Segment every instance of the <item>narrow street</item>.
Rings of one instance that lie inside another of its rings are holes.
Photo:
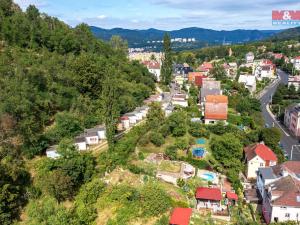
[[[281,143],[285,151],[289,157],[290,160],[291,158],[291,154],[292,146],[295,145],[299,145],[297,138],[293,137],[285,127],[275,118],[274,117],[269,108],[269,104],[271,100],[271,99],[280,83],[285,84],[287,84],[288,80],[288,74],[278,69],[277,71],[278,77],[279,80],[265,89],[265,90],[259,99],[261,103],[262,114],[265,121],[266,125],[270,127],[274,126],[280,129],[282,133]],[[300,161],[300,148],[294,148],[294,150],[292,154],[292,160],[295,160]]]

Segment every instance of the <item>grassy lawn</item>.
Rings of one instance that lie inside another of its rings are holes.
[[[154,145],[151,143],[150,143],[145,146],[140,146],[136,147],[139,148],[137,149],[144,153],[163,153],[165,151],[166,147],[174,144],[176,139],[176,138],[171,136],[167,136],[169,137],[165,138],[165,144],[162,144],[164,145],[158,147]]]
[[[181,171],[181,163],[172,161],[162,161],[158,168],[158,170],[167,172],[178,173]]]

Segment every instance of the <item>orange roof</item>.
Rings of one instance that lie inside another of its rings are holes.
[[[189,72],[188,74],[188,78],[189,82],[194,82],[195,81],[195,77],[197,76],[201,76],[204,75],[200,72]]]
[[[227,118],[228,108],[228,98],[227,96],[219,95],[208,95],[206,96],[205,109],[205,119],[224,120],[228,119]]]
[[[228,103],[228,97],[223,95],[207,95],[206,98],[206,102],[215,103]]]

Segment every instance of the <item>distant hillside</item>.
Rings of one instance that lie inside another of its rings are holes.
[[[289,39],[296,39],[300,40],[300,27],[294,27],[296,28],[292,28],[284,30],[278,33],[273,36],[272,35],[272,39],[286,40]]]
[[[219,31],[194,27],[171,31],[169,31],[171,38],[195,38],[197,42],[212,44],[233,43],[244,43],[244,42],[260,40],[270,37],[279,32],[278,30],[241,30],[241,29],[229,31]],[[149,42],[162,40],[164,33],[168,31],[154,29],[140,30],[134,30],[118,28],[110,29],[104,29],[92,26],[91,29],[95,36],[104,40],[108,40],[114,35],[118,35],[127,40],[130,47],[138,47],[149,44]]]

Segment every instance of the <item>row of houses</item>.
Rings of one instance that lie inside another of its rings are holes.
[[[74,144],[79,151],[84,151],[88,150],[93,146],[98,145],[106,141],[106,130],[105,125],[98,125],[94,127],[89,129],[85,129],[83,133],[82,133],[78,136],[74,138]],[[117,128],[119,132],[122,132],[129,129],[135,125],[147,116],[147,115],[149,108],[148,106],[141,106],[143,107],[138,107],[132,112],[124,114],[123,116],[119,118],[119,123],[117,124]],[[52,158],[58,158],[59,156],[58,152],[57,151],[57,145],[56,145],[49,147],[46,151],[46,153],[47,157]]]

